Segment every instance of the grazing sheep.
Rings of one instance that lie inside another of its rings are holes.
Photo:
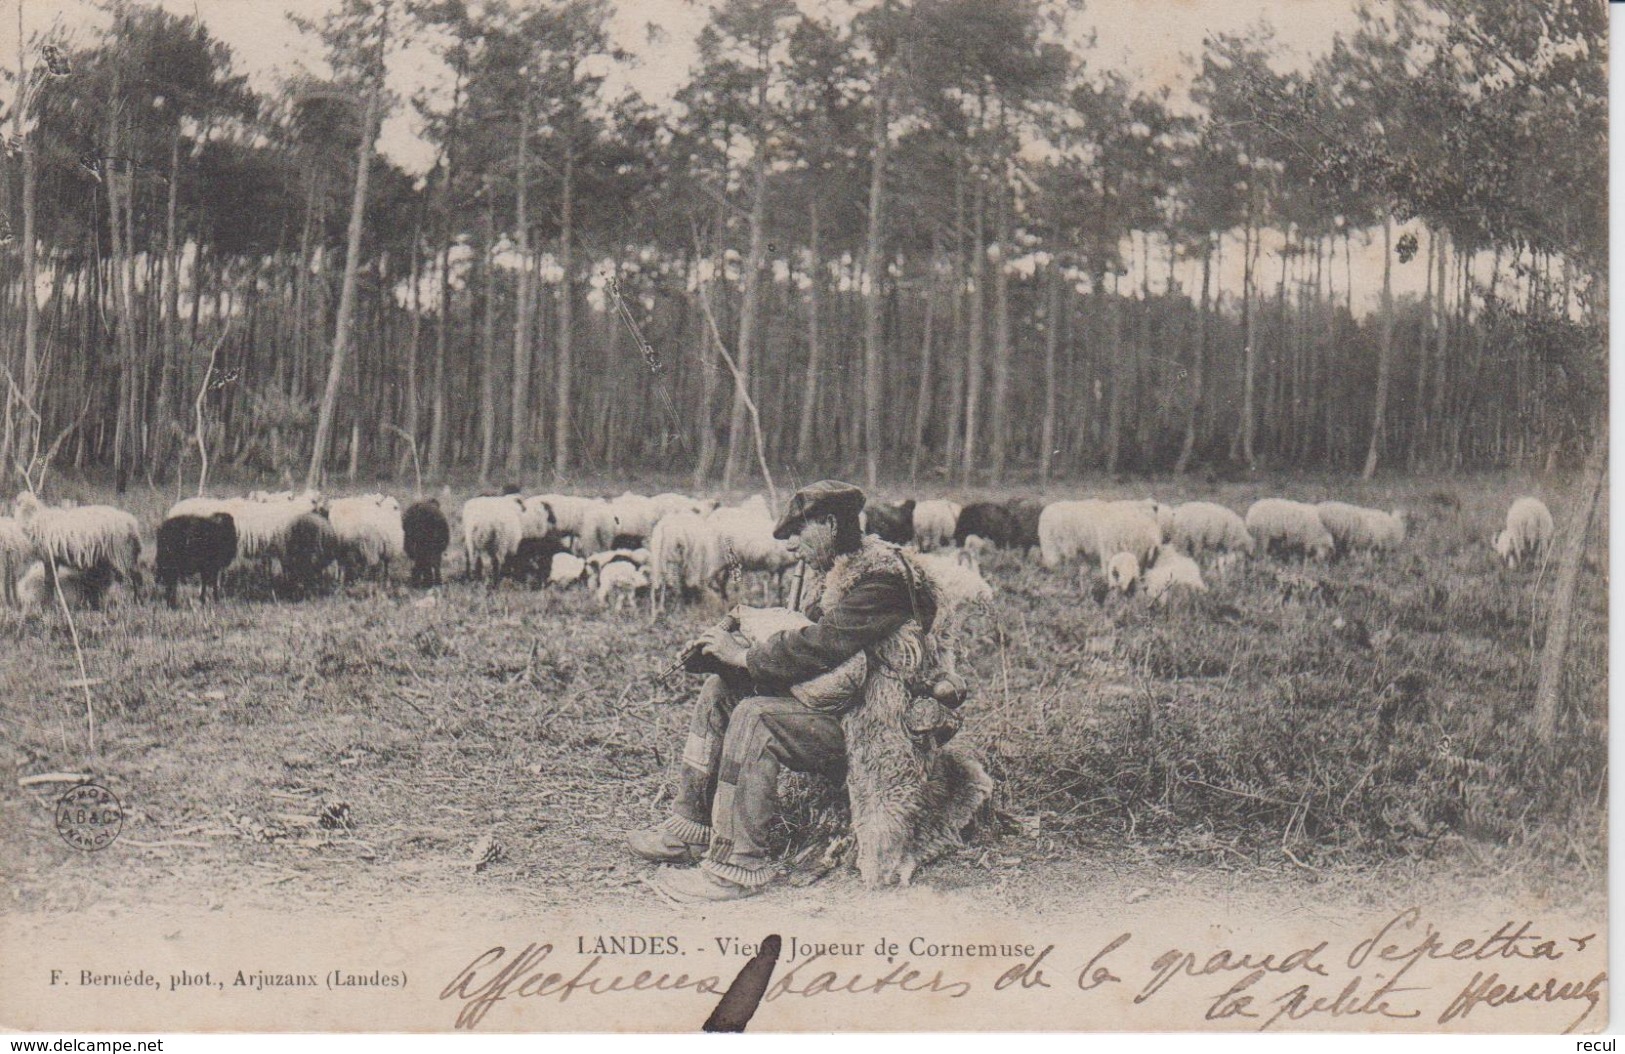
[[[1132,592],[1139,579],[1140,573],[1140,563],[1133,553],[1119,552],[1111,557],[1106,564],[1104,570],[1108,588],[1126,594]]]
[[[587,582],[592,574],[586,560],[567,552],[562,552],[554,556],[548,580],[549,584],[563,588],[579,583]]]
[[[916,503],[914,498],[894,503],[871,503],[863,510],[862,525],[865,533],[874,535],[885,541],[904,546],[914,539],[914,514]]]
[[[1207,552],[1224,553],[1253,553],[1254,541],[1241,516],[1226,507],[1214,503],[1197,501],[1181,504],[1173,509],[1168,539],[1176,547],[1193,556]]]
[[[288,526],[281,547],[280,563],[284,574],[296,595],[305,596],[317,588],[326,569],[340,557],[342,546],[328,518],[312,511],[298,515]],[[239,530],[239,546],[241,546],[241,534]]]
[[[264,501],[253,498],[218,499],[197,497],[184,499],[169,508],[166,518],[184,515],[209,516],[219,511],[231,514],[238,536],[237,566],[281,560],[291,526],[300,516],[315,512],[320,504],[320,495],[313,490],[297,495],[288,492],[265,496]]]
[[[412,565],[410,585],[420,587],[438,586],[442,584],[441,572],[443,557],[450,540],[449,524],[438,499],[430,498],[415,502],[404,511],[401,518],[404,549]]]
[[[1399,509],[1389,513],[1336,501],[1324,501],[1315,506],[1321,521],[1333,539],[1338,553],[1344,555],[1353,551],[1381,552],[1395,550],[1402,543],[1405,535],[1404,513]]]
[[[610,503],[604,500],[571,495],[545,494],[538,497],[553,509],[556,530],[576,555],[581,556],[612,548],[617,529]]]
[[[961,505],[944,500],[927,500],[917,504],[914,509],[913,520],[915,545],[922,552],[928,552],[948,545],[954,540],[957,523],[961,510]]]
[[[1172,527],[1176,507],[1150,499],[1128,499],[1110,502],[1111,506],[1133,509],[1149,515],[1156,523],[1161,534],[1165,537]]]
[[[968,504],[958,515],[952,539],[956,545],[964,546],[970,537],[984,538],[999,548],[1024,548],[1022,541],[1022,526],[1016,514],[1006,505],[987,502]]]
[[[1026,552],[1040,545],[1038,530],[1039,521],[1045,504],[1037,499],[1025,498],[1015,498],[1006,503],[1006,508],[1015,519],[1017,530],[1013,547]]]
[[[1195,561],[1172,545],[1162,545],[1156,552],[1152,565],[1144,571],[1141,580],[1141,587],[1152,604],[1165,604],[1175,588],[1197,592],[1207,592],[1207,586]]]
[[[1334,540],[1323,524],[1315,506],[1295,501],[1271,498],[1255,501],[1246,514],[1245,525],[1256,546],[1265,554],[1297,555],[1322,560],[1329,558],[1335,550]]]
[[[660,517],[656,504],[648,497],[627,492],[609,501],[609,509],[615,520],[614,535],[611,548],[634,548],[646,542]]]
[[[749,572],[759,572],[773,575],[778,596],[783,596],[783,573],[797,563],[782,540],[772,537],[775,523],[765,510],[752,505],[718,508],[704,519],[715,540],[717,560],[716,568],[718,593],[726,600],[728,579]]]
[[[463,504],[462,516],[466,564],[465,576],[478,579],[483,573],[485,561],[490,561],[490,587],[496,589],[505,563],[516,554],[523,539],[523,501],[516,495],[490,497],[483,496],[470,499]]]
[[[33,545],[19,523],[11,517],[0,517],[0,601],[14,606],[18,601],[17,584],[24,571],[26,565],[33,556]]]
[[[1555,533],[1554,520],[1547,506],[1537,498],[1525,496],[1515,500],[1508,510],[1505,529],[1497,533],[1492,542],[1493,548],[1509,568],[1516,569],[1527,561],[1536,561],[1545,555],[1553,541]]]
[[[664,610],[669,593],[675,589],[680,602],[703,595],[710,590],[721,565],[718,540],[706,517],[690,513],[681,513],[664,517],[658,522],[650,539],[651,610]]]
[[[166,519],[157,530],[155,578],[165,589],[166,602],[171,608],[177,605],[177,586],[180,579],[195,574],[200,578],[199,602],[206,600],[211,586],[216,600],[221,600],[221,575],[237,556],[237,533],[231,513],[217,512],[207,517],[185,515]]]
[[[660,517],[680,512],[689,512],[705,515],[720,506],[716,499],[695,499],[678,493],[666,492],[655,496],[649,499],[655,510],[655,523]]]
[[[103,567],[118,579],[139,582],[138,563],[141,551],[139,527],[133,515],[110,506],[96,505],[53,509],[45,506],[32,493],[22,493],[16,501],[16,521],[40,555],[58,565],[85,572]]]
[[[624,610],[632,604],[638,590],[648,588],[650,584],[649,575],[645,570],[625,561],[615,561],[605,566],[600,573],[596,594],[599,602],[617,611]]]
[[[1094,552],[1095,519],[1105,508],[1105,502],[1091,499],[1079,501],[1058,501],[1045,506],[1039,518],[1039,533],[1042,565],[1051,570],[1076,557],[1090,557]]]
[[[341,549],[340,563],[347,576],[374,569],[387,581],[390,559],[405,558],[404,529],[397,499],[380,494],[369,494],[363,496],[333,499],[327,504],[327,516],[339,541]]]
[[[1162,542],[1162,534],[1154,513],[1141,502],[1112,502],[1094,514],[1094,532],[1091,550],[1085,553],[1101,565],[1119,553],[1132,553],[1142,566],[1149,563],[1156,549]]]
[[[980,572],[979,559],[969,550],[961,549],[952,554],[940,553],[911,554],[912,561],[934,580],[938,591],[953,609],[978,601],[990,601],[993,596],[993,589]]]
[[[69,607],[99,609],[108,598],[113,585],[113,570],[105,561],[85,570],[59,565],[56,571],[57,582]],[[39,612],[57,605],[56,594],[49,573],[44,562],[35,562],[27,568],[17,584],[18,603],[21,610],[27,613]]]

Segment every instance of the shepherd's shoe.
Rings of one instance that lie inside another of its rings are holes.
[[[756,895],[761,889],[741,885],[717,877],[702,869],[697,868],[690,870],[667,870],[658,876],[655,880],[666,893],[681,902],[724,902],[747,898]]]
[[[653,863],[674,864],[695,864],[705,855],[706,845],[687,842],[663,827],[654,827],[629,832],[626,837],[626,843],[633,854],[639,858]]]

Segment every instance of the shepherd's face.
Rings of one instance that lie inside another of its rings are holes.
[[[832,567],[837,555],[835,548],[836,532],[833,520],[828,518],[804,524],[800,529],[786,540],[786,546],[792,556],[817,571],[827,571]]]

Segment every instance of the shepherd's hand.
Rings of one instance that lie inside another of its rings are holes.
[[[725,665],[742,669],[746,667],[746,654],[748,649],[726,630],[719,627],[714,627],[701,634],[698,640],[704,653],[713,656]]]

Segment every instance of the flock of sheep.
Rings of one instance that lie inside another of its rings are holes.
[[[1081,560],[1098,568],[1107,589],[1142,593],[1158,604],[1179,590],[1204,591],[1203,564],[1219,573],[1239,559],[1260,554],[1323,560],[1355,553],[1393,551],[1405,538],[1405,515],[1331,501],[1312,504],[1267,497],[1252,504],[1244,516],[1213,502],[1162,503],[1151,499],[956,504],[942,499],[870,504],[864,514],[865,531],[914,549],[939,578],[968,597],[992,595],[980,572],[980,555],[989,548],[1037,552],[1046,569]],[[760,495],[731,506],[671,492],[648,497],[628,492],[615,498],[511,493],[471,498],[460,509],[465,574],[496,586],[506,577],[537,587],[586,585],[606,607],[625,608],[647,593],[652,612],[710,594],[724,600],[746,572],[770,576],[782,600],[785,574],[795,563],[782,543],[773,538],[774,512]],[[388,579],[391,564],[409,563],[412,586],[436,587],[453,532],[438,498],[419,499],[403,511],[395,498],[380,493],[327,499],[315,493],[255,492],[239,498],[188,498],[173,505],[157,529],[153,575],[173,606],[179,581],[197,576],[201,599],[219,594],[227,570],[271,577],[278,595],[301,598],[335,575],[343,582],[367,575]],[[7,603],[28,610],[54,603],[57,588],[68,602],[94,607],[115,582],[141,583],[142,544],[138,520],[127,512],[105,505],[50,507],[28,492],[17,499],[13,517],[0,517],[0,585]],[[1510,568],[1542,558],[1553,538],[1553,517],[1540,500],[1526,496],[1514,502],[1491,546]]]

